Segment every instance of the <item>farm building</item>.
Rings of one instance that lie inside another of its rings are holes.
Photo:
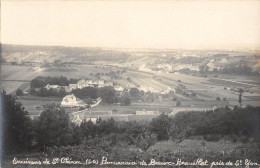
[[[95,124],[96,124],[96,122],[98,118],[99,117],[96,117],[92,118],[86,118],[85,120],[86,122],[91,121]]]
[[[89,83],[83,79],[81,81],[80,79],[77,83],[77,88],[82,89],[82,88],[90,86],[90,84],[91,84],[93,83]]]
[[[98,80],[97,83],[99,85],[104,85],[104,80]]]
[[[113,88],[118,91],[123,91],[125,89],[121,86],[118,85]]]
[[[74,94],[70,94],[72,95],[68,95],[64,97],[61,103],[61,106],[64,107],[85,107],[86,105],[83,101],[77,98],[76,98]]]
[[[159,113],[158,109],[157,111],[146,111],[144,108],[142,111],[138,111],[137,109],[136,114],[137,115],[152,115],[159,114]]]
[[[52,85],[48,84],[44,87],[49,90],[50,89],[58,89],[59,87],[59,85]]]

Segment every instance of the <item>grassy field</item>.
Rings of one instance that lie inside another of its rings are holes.
[[[56,104],[60,104],[61,100],[61,98],[46,97],[28,96],[19,96],[18,99],[18,101],[22,103],[22,104],[25,108],[26,112],[27,110],[31,116],[36,116],[40,115],[40,113],[44,110],[43,106],[46,105],[55,103]]]

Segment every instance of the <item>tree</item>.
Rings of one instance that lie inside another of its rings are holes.
[[[20,96],[24,95],[24,93],[21,89],[17,89],[16,92],[16,96]]]
[[[3,153],[6,154],[13,154],[27,151],[30,149],[31,145],[32,137],[31,120],[28,113],[24,108],[21,103],[16,101],[14,97],[10,95],[6,95],[6,91],[4,91],[0,94],[2,94],[3,116],[4,119],[2,121],[3,125],[2,126],[3,134],[2,138],[3,142]]]
[[[69,117],[67,113],[62,109],[55,105],[49,105],[46,110],[42,112],[40,116],[37,124],[36,133],[36,138],[40,149],[44,149],[44,147],[60,146],[64,146],[68,144],[69,144],[68,137],[69,139]]]
[[[72,90],[72,92],[76,97],[83,98],[90,98],[95,99],[99,96],[97,95],[98,93],[98,88],[90,87],[85,87],[81,89],[76,89]]]
[[[158,117],[153,119],[150,123],[150,128],[151,132],[157,134],[157,138],[159,141],[162,140],[168,140],[169,138],[169,132],[171,124],[172,119],[167,116],[169,115],[163,114],[162,114]]]
[[[181,106],[181,101],[177,100],[176,105],[177,106]]]
[[[121,101],[121,105],[127,106],[131,105],[131,99],[127,96],[123,96]]]
[[[89,138],[91,136],[93,139],[96,135],[96,129],[97,131],[96,127],[92,121],[90,120],[86,122],[86,120],[84,120],[80,125],[80,127],[81,131],[86,138]]]
[[[177,97],[173,97],[172,100],[173,101],[177,101]]]
[[[209,70],[209,66],[206,65],[204,70],[207,74]]]
[[[109,104],[113,104],[115,101],[115,97],[116,91],[113,87],[109,86],[107,86],[105,87],[99,88],[98,91],[98,97],[101,97],[103,102]]]
[[[218,73],[218,69],[216,68],[214,68],[213,71],[214,73]]]
[[[131,137],[132,142],[138,147],[142,149],[142,151],[146,151],[148,150],[150,146],[154,145],[157,141],[157,135],[150,132],[145,131],[145,132],[141,134],[137,134],[139,135],[135,138]]]
[[[129,92],[130,95],[134,98],[140,97],[139,96],[139,92],[138,88],[131,88]]]
[[[241,87],[238,91],[239,93],[239,98],[238,103],[239,101],[240,106],[242,106],[242,95],[244,91]]]

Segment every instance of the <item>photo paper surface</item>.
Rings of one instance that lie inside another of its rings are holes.
[[[1,139],[1,167],[6,168],[61,168],[66,167],[79,168],[95,167],[99,168],[116,167],[120,168],[137,167],[148,167],[233,168],[260,168],[260,163],[260,45],[260,1],[255,0],[247,1],[239,0],[213,1],[164,1],[150,0],[132,1],[128,0],[112,1],[87,1],[49,1],[45,0],[29,1],[1,0],[1,9]]]

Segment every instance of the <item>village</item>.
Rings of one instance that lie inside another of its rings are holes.
[[[76,123],[77,125],[81,124],[83,120],[87,121],[91,120],[95,124],[97,119],[100,118],[104,120],[107,120],[112,118],[117,121],[132,121],[141,120],[150,121],[154,118],[161,114],[158,110],[147,110],[143,109],[142,111],[136,111],[136,114],[118,114],[116,110],[106,111],[89,111],[93,108],[101,104],[102,99],[99,97],[88,103],[85,102],[73,94],[72,91],[76,89],[82,89],[86,87],[97,88],[108,87],[112,87],[116,90],[119,95],[121,95],[125,92],[129,93],[130,89],[126,89],[119,85],[113,86],[113,82],[105,82],[104,80],[100,80],[94,81],[81,79],[75,84],[69,84],[69,86],[65,86],[53,85],[48,84],[44,87],[48,90],[52,90],[59,91],[63,88],[67,94],[62,100],[60,104],[61,107],[68,111],[71,117],[72,122]],[[151,91],[158,92],[151,88],[140,88],[140,91],[144,91],[146,92]],[[165,91],[160,93],[165,95]],[[121,105],[118,102],[117,105]]]
[[[117,108],[121,107],[121,103],[115,103],[114,109],[108,110],[98,110],[97,106],[102,107],[108,107],[105,104],[101,105],[102,99],[101,97],[96,98],[89,101],[87,103],[74,95],[72,92],[77,89],[82,89],[87,87],[92,88],[112,87],[117,91],[117,95],[121,96],[125,94],[129,94],[131,88],[124,88],[119,85],[113,86],[113,82],[106,82],[103,80],[96,80],[98,81],[80,79],[77,83],[66,86],[52,85],[48,84],[44,87],[48,90],[52,90],[59,91],[63,88],[65,90],[67,95],[63,97],[61,103],[60,101],[60,106],[66,110],[69,114],[71,121],[78,125],[79,125],[84,121],[91,121],[95,124],[98,119],[107,120],[112,118],[116,121],[143,121],[148,122],[157,117],[162,113],[166,113],[169,115],[174,115],[179,112],[183,111],[187,111],[191,109],[194,111],[202,111],[213,110],[217,108],[216,106],[205,108],[206,107],[201,108],[187,108],[177,107],[173,108],[169,111],[162,111],[155,108],[142,109],[138,109],[133,112],[129,113],[121,114],[123,113],[118,112]],[[170,88],[163,92],[154,91],[154,88],[143,88],[141,87],[137,89],[141,92],[145,93],[150,92],[164,96],[170,94],[175,94],[173,93],[182,94],[188,96],[196,97],[196,94],[185,91],[186,88],[183,84],[179,83],[176,89],[168,87]],[[131,106],[127,106],[126,108],[131,108]]]

